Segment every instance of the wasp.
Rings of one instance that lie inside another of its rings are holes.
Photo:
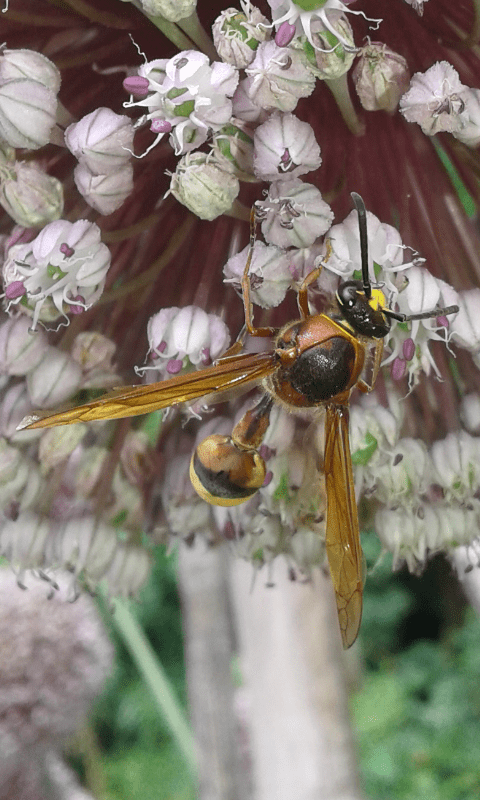
[[[336,292],[336,310],[326,313],[310,314],[307,288],[320,277],[323,262],[306,276],[297,293],[299,318],[278,329],[254,326],[249,272],[255,240],[255,206],[251,214],[250,248],[241,283],[245,320],[244,328],[234,345],[213,365],[195,372],[152,384],[115,389],[99,399],[74,408],[45,416],[31,416],[22,421],[20,428],[36,428],[133,416],[191,401],[204,396],[261,383],[265,393],[256,406],[247,412],[233,430],[231,436],[212,435],[199,444],[191,458],[190,475],[194,488],[208,503],[227,506],[243,503],[256,493],[265,480],[266,466],[258,451],[268,427],[270,411],[275,401],[291,411],[320,408],[325,409],[325,436],[324,467],[327,500],[326,521],[326,551],[336,599],[340,631],[344,648],[350,647],[357,638],[362,615],[363,563],[349,441],[349,398],[354,387],[365,393],[373,389],[381,363],[384,341],[390,331],[392,318],[403,322],[455,313],[459,308],[454,306],[414,315],[401,314],[389,308],[381,288],[371,285],[368,266],[366,209],[361,197],[352,192],[359,222],[362,279],[341,281]],[[267,352],[241,353],[246,335],[273,338],[273,347]],[[362,377],[368,360],[370,364],[370,381]]]

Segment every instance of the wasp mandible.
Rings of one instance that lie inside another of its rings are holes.
[[[266,466],[258,451],[268,427],[270,411],[275,401],[291,411],[319,408],[325,409],[325,443],[324,462],[327,502],[326,527],[326,551],[336,598],[340,630],[344,647],[349,648],[357,638],[362,614],[362,556],[349,441],[349,399],[353,387],[367,393],[373,389],[381,363],[384,340],[390,331],[392,318],[404,322],[455,313],[459,307],[454,306],[414,315],[401,314],[389,308],[385,296],[379,287],[372,287],[368,269],[366,209],[361,196],[351,193],[359,219],[362,279],[342,281],[336,293],[336,310],[330,313],[310,314],[308,302],[308,287],[320,277],[323,263],[308,273],[298,291],[299,318],[279,329],[254,326],[249,273],[255,239],[256,220],[254,206],[251,216],[250,248],[242,279],[245,326],[236,342],[213,366],[153,384],[115,389],[99,399],[77,407],[44,416],[36,415],[24,418],[19,428],[36,428],[133,416],[195,400],[203,396],[261,382],[265,391],[259,403],[245,414],[229,436],[213,434],[198,445],[191,459],[190,474],[195,490],[209,503],[227,506],[243,503],[255,494],[265,481]],[[274,342],[271,351],[251,354],[241,352],[246,334],[257,337],[272,337]],[[368,356],[371,366],[371,376],[368,382],[362,377]]]

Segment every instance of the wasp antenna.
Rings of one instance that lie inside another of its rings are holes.
[[[351,196],[355,206],[358,216],[360,239],[360,245],[362,269],[362,273],[363,287],[366,297],[370,299],[372,292],[368,269],[368,242],[367,227],[366,210],[364,202],[361,196],[357,192],[352,192]]]

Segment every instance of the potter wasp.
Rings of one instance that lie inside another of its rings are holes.
[[[195,372],[148,385],[115,389],[99,399],[81,406],[42,417],[26,417],[20,427],[36,428],[133,416],[192,401],[203,396],[262,382],[265,393],[256,406],[247,412],[233,430],[231,436],[213,435],[201,442],[192,456],[190,474],[195,490],[209,503],[226,506],[244,503],[263,485],[266,472],[265,463],[258,451],[268,427],[270,411],[275,401],[290,411],[321,408],[325,410],[325,443],[324,462],[327,502],[326,527],[326,550],[335,593],[343,647],[350,648],[357,636],[362,615],[363,566],[349,442],[349,399],[353,387],[367,393],[373,389],[381,363],[384,339],[390,331],[392,318],[403,322],[455,313],[459,309],[455,306],[410,316],[391,310],[381,289],[371,285],[368,267],[366,210],[361,196],[352,193],[359,220],[362,279],[341,281],[336,294],[336,311],[311,315],[308,302],[308,287],[320,277],[323,263],[308,274],[298,291],[299,318],[279,329],[254,326],[249,273],[255,240],[255,208],[251,217],[251,244],[242,279],[245,326],[235,344],[213,365]],[[274,345],[268,352],[241,353],[246,334],[257,337],[273,337]],[[370,367],[369,382],[362,376],[368,363]]]

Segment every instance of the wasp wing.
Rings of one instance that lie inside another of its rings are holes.
[[[157,383],[115,389],[96,400],[74,408],[43,416],[35,415],[25,417],[17,428],[41,428],[97,420],[103,420],[134,416],[190,401],[209,394],[237,387],[260,380],[273,372],[276,368],[276,361],[273,351],[268,353],[242,354],[227,359],[204,369]]]
[[[357,638],[362,615],[363,563],[359,532],[358,514],[355,497],[349,440],[349,411],[347,406],[330,404],[326,407],[325,428],[325,454],[324,463],[327,499],[326,548],[330,571],[334,587],[340,628],[344,647],[349,648]]]

